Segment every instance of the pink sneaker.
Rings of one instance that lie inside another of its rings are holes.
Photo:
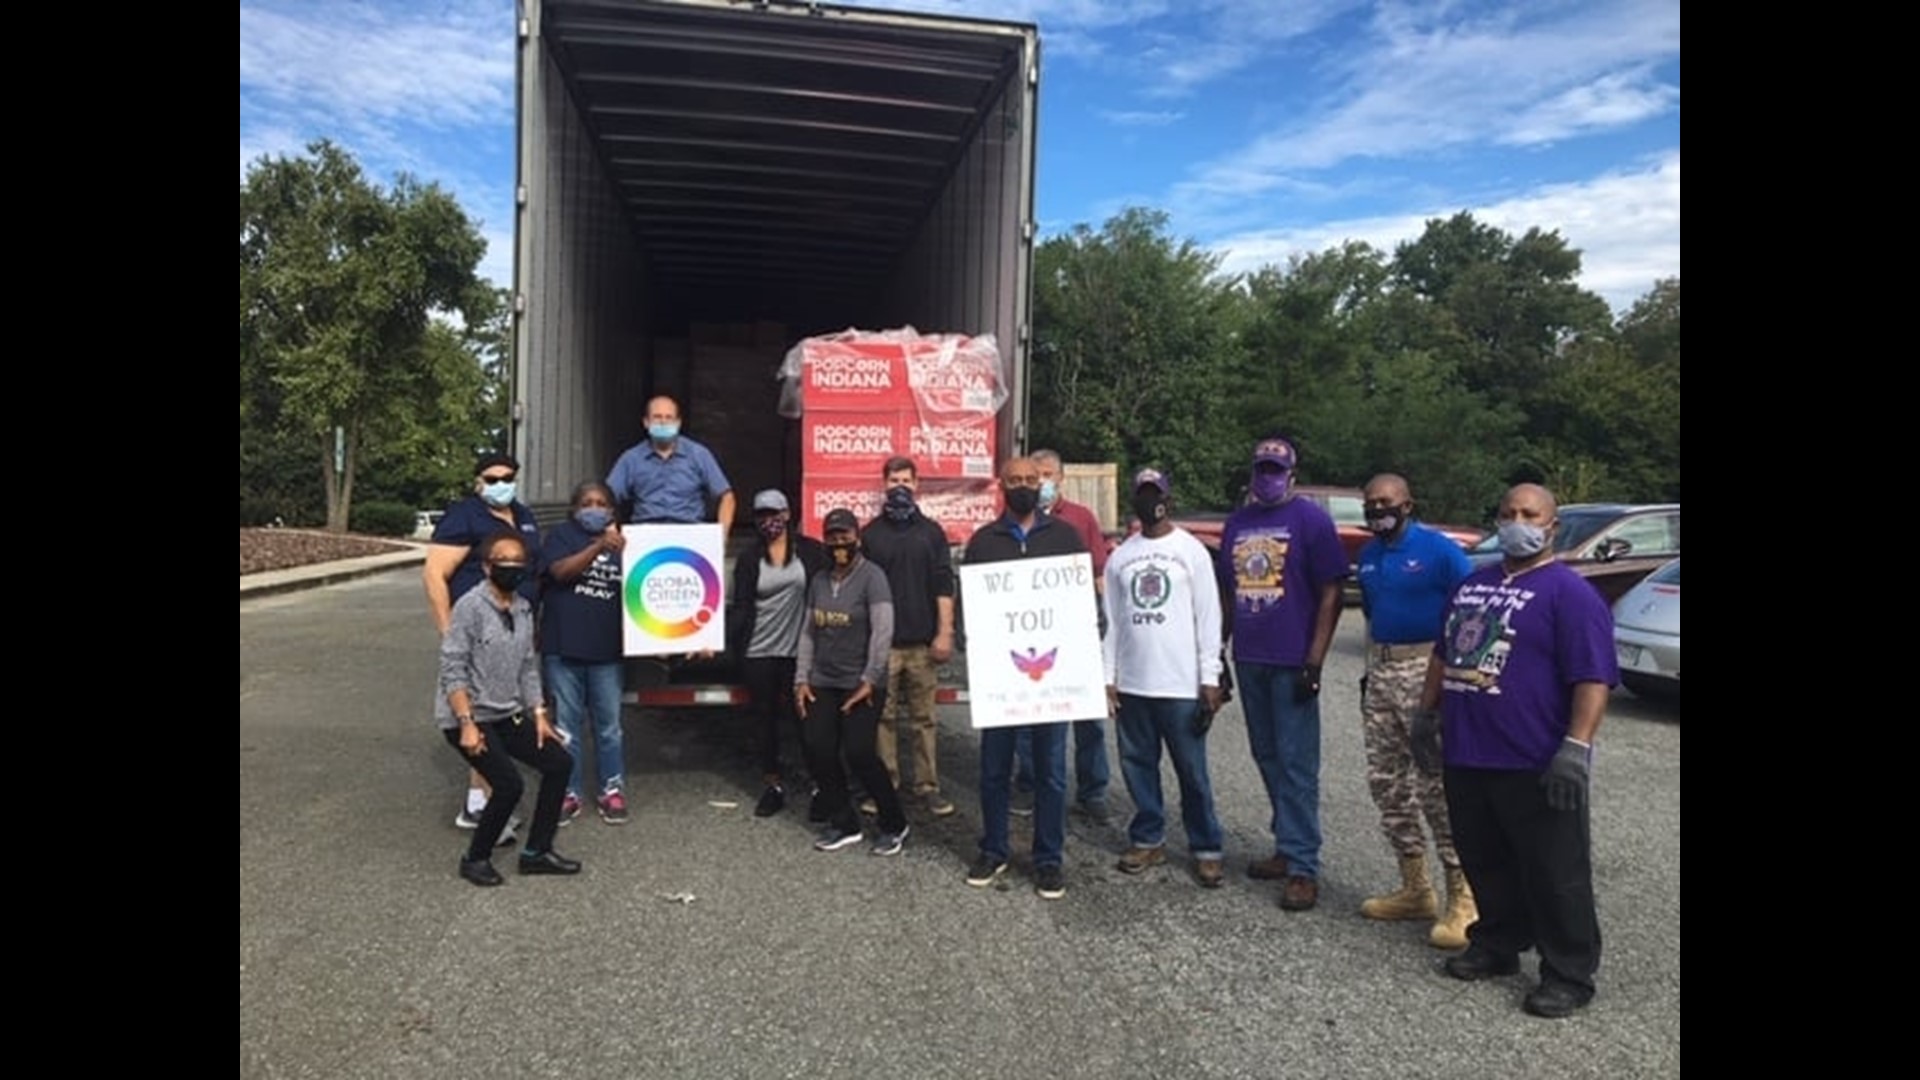
[[[625,823],[630,819],[623,795],[616,791],[602,796],[598,801],[599,814],[604,823],[617,825]]]
[[[560,812],[559,825],[564,827],[569,824],[582,813],[583,806],[578,797],[569,792],[563,801]]]

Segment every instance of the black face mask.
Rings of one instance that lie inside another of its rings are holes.
[[[1038,505],[1039,493],[1036,489],[1025,487],[1009,487],[1004,490],[1007,509],[1017,517],[1025,517],[1033,513]]]
[[[523,565],[501,565],[497,564],[488,568],[488,578],[503,591],[511,592],[516,589],[527,579],[527,567]]]
[[[1144,528],[1154,525],[1164,519],[1168,513],[1166,497],[1156,492],[1140,492],[1135,495],[1132,502],[1132,509]]]
[[[1363,512],[1368,530],[1378,535],[1392,534],[1408,517],[1408,507],[1403,505],[1398,507],[1366,507]]]
[[[858,550],[858,543],[851,541],[846,542],[830,543],[826,545],[828,552],[833,563],[837,567],[845,567],[851,565]]]
[[[897,485],[887,490],[884,505],[884,514],[890,520],[897,522],[906,522],[911,520],[916,510],[913,490],[903,485]]]

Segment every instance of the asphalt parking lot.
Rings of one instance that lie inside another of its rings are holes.
[[[961,879],[978,833],[976,738],[961,707],[944,711],[940,765],[959,814],[937,822],[918,817],[902,857],[816,853],[797,809],[763,821],[750,815],[759,786],[746,722],[728,713],[627,711],[629,825],[610,827],[587,815],[561,832],[557,847],[587,865],[578,878],[517,878],[504,857],[505,888],[476,890],[454,875],[465,837],[451,825],[465,770],[431,723],[435,641],[415,570],[404,569],[240,602],[240,1076],[265,1078],[710,1077],[1661,1077],[1680,1073],[1680,731],[1678,710],[1617,692],[1600,736],[1594,784],[1595,874],[1606,948],[1595,1003],[1568,1021],[1535,1020],[1518,1008],[1533,974],[1469,985],[1442,977],[1423,923],[1373,924],[1356,913],[1361,898],[1392,883],[1395,869],[1366,790],[1359,724],[1360,616],[1348,612],[1325,673],[1322,903],[1310,913],[1281,912],[1275,884],[1246,880],[1245,863],[1270,853],[1267,806],[1236,707],[1221,717],[1209,742],[1217,803],[1227,829],[1228,887],[1204,892],[1189,878],[1176,825],[1168,864],[1136,879],[1114,870],[1130,804],[1115,768],[1113,824],[1069,823],[1066,899],[1039,900],[1020,858],[1004,889],[969,889]]]

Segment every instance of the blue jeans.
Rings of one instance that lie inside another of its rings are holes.
[[[1286,858],[1292,874],[1318,878],[1322,837],[1319,813],[1319,779],[1321,752],[1321,728],[1318,695],[1299,705],[1292,697],[1300,668],[1237,661],[1236,670],[1252,755],[1257,763],[1272,806],[1271,829],[1275,838],[1275,853]]]
[[[1111,778],[1111,768],[1106,751],[1103,721],[1097,720],[1072,721],[1074,748],[1074,769],[1076,785],[1076,801],[1083,805],[1105,799]],[[1032,745],[1028,729],[1021,728],[1016,745],[1016,789],[1022,792],[1032,791],[1034,770]]]
[[[624,757],[621,720],[622,664],[618,661],[599,663],[573,660],[554,655],[543,656],[543,675],[547,690],[554,703],[559,728],[568,735],[574,761],[567,791],[585,801],[583,782],[586,748],[583,740],[584,722],[590,713],[594,722],[596,767],[602,776],[595,796],[624,791]]]
[[[1009,819],[1011,808],[1011,779],[1017,742],[1024,738],[1030,739],[1039,782],[1034,816],[1033,867],[1062,866],[1065,834],[1065,773],[1066,735],[1064,723],[1015,727],[988,728],[981,731],[980,794],[983,824],[980,852],[997,861],[1006,862],[1010,856]]]
[[[1137,809],[1129,827],[1129,843],[1138,848],[1161,847],[1165,841],[1165,809],[1161,781],[1161,750],[1163,742],[1169,752],[1179,784],[1182,817],[1192,855],[1198,860],[1221,859],[1223,852],[1222,828],[1215,812],[1207,764],[1205,736],[1195,732],[1193,722],[1201,706],[1198,699],[1152,698],[1122,693],[1116,722],[1123,778]]]

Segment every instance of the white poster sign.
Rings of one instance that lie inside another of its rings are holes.
[[[725,649],[724,606],[722,588],[724,537],[718,524],[666,525],[623,525],[626,544],[623,550],[622,598],[624,655],[637,656],[687,653]]]
[[[1105,718],[1107,706],[1090,555],[1072,555],[962,566],[960,570],[972,723],[975,729]]]

